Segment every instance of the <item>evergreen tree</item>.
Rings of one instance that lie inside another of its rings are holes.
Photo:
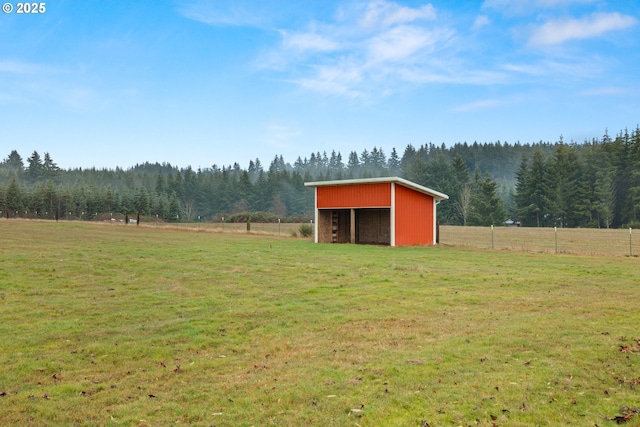
[[[351,151],[349,155],[347,166],[349,174],[351,178],[355,178],[359,177],[360,170],[360,162],[357,154],[355,151]]]
[[[533,158],[530,167],[528,163],[526,156],[523,156],[520,167],[517,173],[516,195],[515,195],[517,211],[521,219],[522,225],[533,225],[539,227],[547,224],[546,218],[548,210],[549,190],[546,182],[547,178],[547,166],[541,149],[536,148],[533,154]]]
[[[471,198],[469,223],[472,225],[484,226],[495,225],[502,225],[506,217],[502,202],[498,195],[498,184],[487,174],[481,175],[476,169],[475,179],[473,184],[474,188]]]
[[[35,182],[43,176],[44,169],[42,161],[38,152],[34,151],[32,154],[32,156],[27,159],[28,166],[26,172],[27,177],[32,181],[30,182]]]
[[[600,224],[606,228],[610,228],[614,218],[616,201],[615,196],[616,196],[614,180],[615,172],[613,168],[598,170],[594,191],[596,212],[597,212]]]
[[[581,175],[581,171],[576,151],[574,147],[563,144],[562,141],[556,145],[553,157],[549,164],[548,173],[546,180],[547,185],[549,189],[549,209],[552,216],[557,222],[560,227],[572,227],[577,225],[576,214],[574,207],[579,198],[578,184],[578,180]]]
[[[5,198],[6,207],[8,211],[6,216],[15,215],[15,213],[23,208],[23,197],[22,192],[20,188],[17,183],[15,178],[11,180],[11,181],[8,187]]]
[[[19,172],[22,172],[24,168],[24,164],[22,158],[16,150],[12,150],[8,157],[5,159],[4,164],[5,165],[12,170]]]
[[[396,176],[399,174],[401,167],[401,162],[399,157],[395,148],[393,148],[389,157],[388,163],[388,167],[390,175],[392,176]]]
[[[403,174],[406,174],[413,163],[417,153],[413,145],[409,144],[406,147],[401,160],[401,167]]]
[[[624,225],[632,225],[637,227],[640,222],[640,125],[634,131],[628,141],[628,146],[626,152],[625,174],[628,182],[627,191],[627,197],[621,201],[623,205],[622,216]]]
[[[49,153],[45,151],[44,158],[42,169],[42,173],[44,178],[49,179],[55,179],[59,173],[60,169],[56,163],[52,159]]]

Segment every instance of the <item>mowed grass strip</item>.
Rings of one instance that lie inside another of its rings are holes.
[[[441,246],[415,248],[314,244],[307,239],[206,232],[135,226],[0,220],[0,337],[0,425],[86,425],[317,426],[582,425],[615,425],[615,417],[627,417],[629,425],[638,425],[640,415],[632,412],[640,403],[640,311],[640,265],[637,258],[518,253]]]

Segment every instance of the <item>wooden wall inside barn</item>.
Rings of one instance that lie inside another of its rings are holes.
[[[358,209],[356,212],[356,243],[389,245],[391,242],[391,222],[390,209]]]
[[[336,243],[350,243],[350,209],[339,209],[335,210],[329,209],[320,209],[318,212],[318,243],[333,243],[333,213],[336,212],[338,217],[338,226]]]

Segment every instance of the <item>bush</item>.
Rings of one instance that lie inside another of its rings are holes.
[[[304,223],[306,224],[301,224],[299,227],[299,232],[302,237],[309,237],[313,235],[313,227],[309,224]]]

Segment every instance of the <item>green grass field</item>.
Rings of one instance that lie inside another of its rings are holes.
[[[450,246],[411,248],[317,244],[308,239],[158,227],[0,220],[0,425],[219,426],[574,426],[640,425],[640,350],[640,261],[633,257],[606,257],[483,250]]]

